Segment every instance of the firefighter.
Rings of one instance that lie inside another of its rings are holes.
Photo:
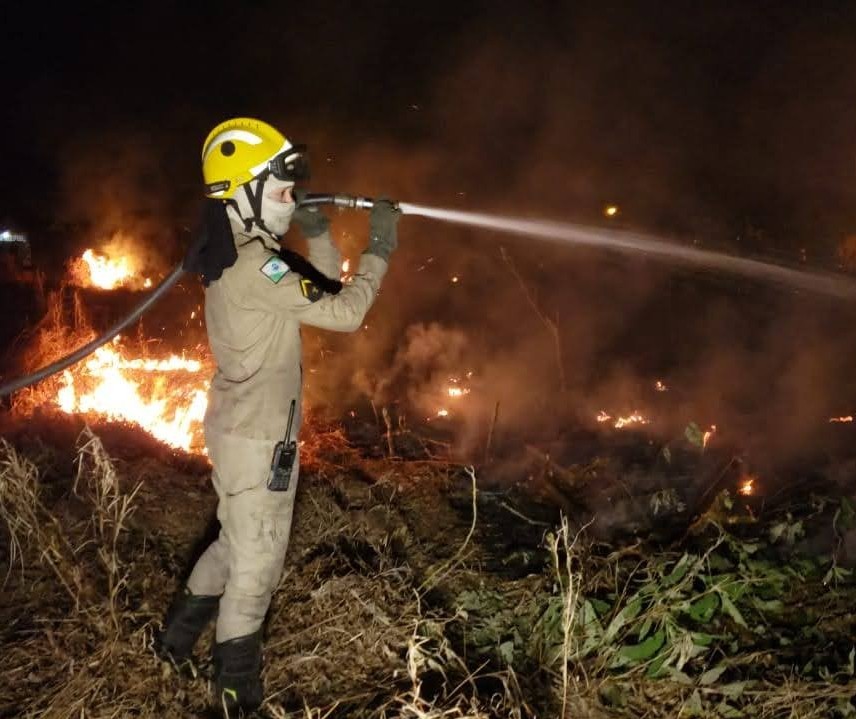
[[[294,183],[307,173],[304,152],[266,122],[238,117],[213,128],[203,146],[202,163],[206,194],[229,224],[221,243],[208,239],[205,300],[205,315],[210,347],[218,365],[210,389],[204,425],[208,455],[213,466],[212,481],[218,497],[219,536],[199,558],[180,596],[173,602],[158,640],[159,652],[179,664],[191,660],[193,646],[208,622],[216,615],[216,641],[214,652],[216,699],[230,717],[251,711],[261,705],[262,623],[282,571],[291,528],[299,462],[296,439],[301,423],[301,323],[346,333],[358,329],[376,297],[390,256],[397,246],[398,209],[388,201],[377,201],[371,211],[369,243],[351,280],[343,286],[339,282],[340,255],[331,239],[328,219],[316,209],[296,208]],[[279,242],[293,220],[308,239],[308,260],[281,248]],[[277,480],[271,470],[275,452],[278,458]]]

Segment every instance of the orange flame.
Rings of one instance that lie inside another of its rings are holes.
[[[56,394],[55,401],[62,411],[71,414],[92,414],[110,419],[135,423],[166,444],[188,451],[201,452],[204,442],[201,423],[207,406],[207,383],[199,374],[203,366],[202,361],[173,355],[160,359],[145,359],[128,357],[125,350],[114,340],[113,344],[100,348],[86,361],[64,372],[61,387]]]
[[[710,430],[703,432],[702,445],[705,449],[708,445],[708,444],[717,430],[717,425],[711,425]]]
[[[639,425],[647,425],[650,421],[637,411],[627,416],[621,417],[617,417],[613,423],[613,427],[617,429],[622,429],[628,426]],[[601,410],[596,417],[598,423],[612,422],[614,418],[605,411]]]
[[[613,426],[617,429],[621,429],[627,426],[636,425],[644,425],[650,423],[644,416],[637,412],[635,412],[626,417],[619,417],[615,422]]]
[[[738,489],[738,493],[745,496],[751,496],[754,492],[754,485],[756,478],[749,476],[741,480],[740,486]]]
[[[127,256],[121,256],[117,258],[111,258],[96,252],[90,248],[83,253],[82,257],[72,264],[72,272],[78,284],[109,290],[125,286],[132,286],[148,288],[152,286],[151,278],[142,278],[138,276],[135,262]]]
[[[829,419],[829,423],[851,423],[855,420],[852,415],[847,415],[849,416],[833,417]]]

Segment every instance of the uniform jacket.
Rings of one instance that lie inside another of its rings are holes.
[[[242,227],[232,224],[238,260],[206,288],[205,295],[205,315],[209,342],[218,367],[211,383],[205,421],[206,441],[217,435],[224,439],[281,440],[285,432],[291,401],[297,403],[291,439],[295,439],[300,425],[301,388],[302,381],[300,324],[306,324],[329,330],[350,332],[358,329],[377,294],[388,264],[377,256],[364,254],[353,277],[337,295],[323,294],[307,280],[287,268],[275,253],[276,246],[271,239],[245,234]],[[327,232],[309,240],[309,260],[328,277],[339,277],[340,256]]]

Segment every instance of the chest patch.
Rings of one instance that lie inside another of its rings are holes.
[[[278,257],[272,255],[262,266],[260,270],[270,281],[276,284],[290,271],[288,264]]]
[[[300,286],[303,296],[311,302],[315,302],[323,297],[323,291],[309,279],[303,278],[300,281]]]

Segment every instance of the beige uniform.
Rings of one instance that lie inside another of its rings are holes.
[[[295,461],[289,488],[285,492],[266,489],[276,443],[284,438],[291,402],[295,402],[295,416],[290,439],[296,439],[300,424],[302,373],[300,327],[303,323],[330,330],[351,331],[358,329],[376,296],[388,263],[375,255],[363,255],[357,272],[338,295],[322,294],[306,280],[291,270],[280,276],[274,242],[245,235],[242,226],[232,224],[239,259],[205,290],[205,315],[210,345],[218,365],[211,385],[205,423],[206,444],[213,467],[212,480],[219,499],[217,515],[221,525],[220,534],[199,559],[187,583],[193,595],[221,595],[215,640],[220,642],[254,633],[261,625],[281,573],[290,532],[299,462]],[[309,260],[328,277],[339,277],[340,256],[327,233],[309,240]]]

